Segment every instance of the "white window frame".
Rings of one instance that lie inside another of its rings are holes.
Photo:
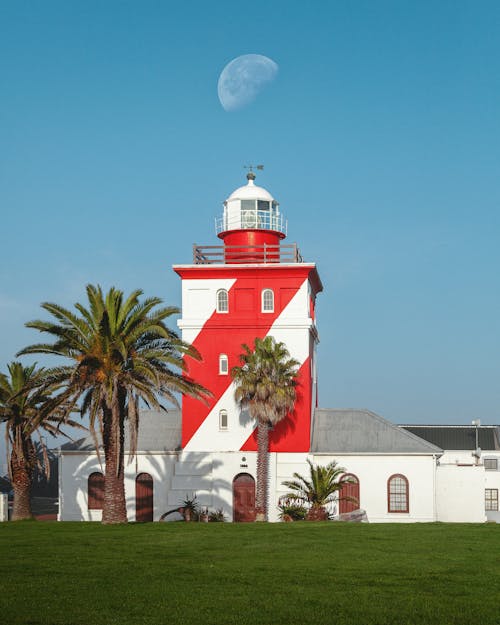
[[[219,374],[222,375],[228,375],[229,372],[228,357],[226,354],[220,354],[219,357]]]
[[[274,291],[271,289],[267,288],[262,290],[261,297],[261,312],[264,313],[273,313],[274,311]],[[266,301],[266,295],[270,293],[271,295],[271,303],[272,307],[267,309],[266,305],[270,303]]]
[[[228,411],[225,409],[221,409],[219,412],[219,430],[222,431],[227,431],[228,429]],[[224,425],[223,418],[224,416],[225,418],[225,423]]]
[[[219,289],[216,294],[216,309],[217,313],[227,314],[229,311],[229,304],[228,291],[225,289]],[[221,302],[221,296],[225,295],[225,302]]]

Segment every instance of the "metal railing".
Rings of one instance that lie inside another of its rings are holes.
[[[221,245],[207,246],[193,245],[193,264],[229,264],[252,263],[302,263],[303,260],[296,242],[292,244],[272,245],[271,244],[255,245]]]
[[[244,210],[236,215],[230,217],[226,216],[220,217],[215,219],[215,226],[216,234],[229,230],[250,229],[269,230],[281,232],[287,235],[287,220],[281,215],[269,211],[255,210]]]

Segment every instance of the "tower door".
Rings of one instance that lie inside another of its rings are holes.
[[[359,479],[353,474],[346,474],[352,481],[343,485],[340,494],[339,511],[341,514],[351,512],[360,508],[359,498],[360,494],[360,490]]]
[[[136,522],[153,522],[153,478],[147,473],[140,473],[136,479]]]
[[[250,475],[245,473],[237,475],[233,481],[233,518],[234,522],[254,522],[256,517],[255,508],[255,479]]]

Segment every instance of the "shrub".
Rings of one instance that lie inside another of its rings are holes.
[[[283,521],[301,521],[305,520],[307,513],[306,507],[299,502],[293,499],[289,498],[280,499],[278,506],[279,511],[279,518]]]

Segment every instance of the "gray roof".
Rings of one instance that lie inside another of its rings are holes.
[[[471,425],[401,425],[400,427],[446,450],[472,450],[476,449],[476,427]],[[489,426],[478,426],[478,445],[483,451],[490,450],[488,451],[500,450],[499,426],[491,425]]]
[[[141,451],[175,451],[181,448],[181,412],[178,410],[161,411],[149,410],[140,410],[137,450]],[[94,442],[90,434],[83,438],[66,444],[61,447],[61,451],[90,451],[94,450]],[[127,427],[125,423],[125,449],[129,450],[129,437]]]
[[[400,453],[433,454],[442,452],[441,448],[395,425],[378,415],[366,409],[316,409],[314,416],[311,449],[311,453]]]

